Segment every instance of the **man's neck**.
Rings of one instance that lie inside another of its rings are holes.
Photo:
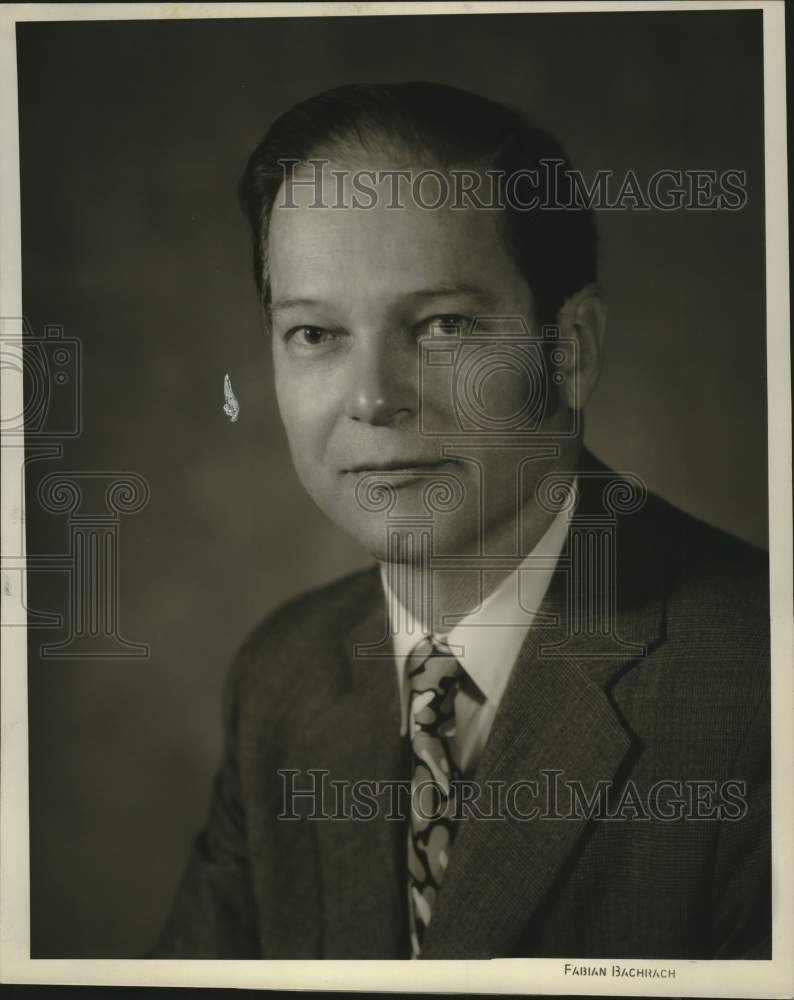
[[[531,495],[525,501],[519,513],[521,531],[517,535],[525,540],[525,550],[512,559],[498,558],[489,568],[487,556],[482,558],[482,570],[473,573],[471,568],[458,570],[445,567],[442,571],[433,566],[432,555],[428,563],[385,564],[386,578],[391,593],[422,627],[426,631],[442,637],[450,630],[451,622],[472,612],[516,569],[521,559],[533,551],[555,521],[558,512],[543,509]],[[491,526],[480,551],[495,553],[515,553],[516,526],[515,517]],[[570,486],[575,476],[575,463],[567,459],[565,472],[560,467],[560,474]]]

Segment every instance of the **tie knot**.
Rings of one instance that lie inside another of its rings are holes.
[[[430,636],[425,636],[417,645],[407,659],[407,667],[412,699],[418,698],[424,704],[430,692],[445,699],[454,698],[455,688],[462,675],[462,666],[445,643]]]

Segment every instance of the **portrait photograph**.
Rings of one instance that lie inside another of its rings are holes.
[[[3,124],[1,289],[3,520],[2,982],[133,986],[210,986],[626,995],[789,996],[792,978],[792,522],[784,23],[783,3],[10,5],[2,19]]]

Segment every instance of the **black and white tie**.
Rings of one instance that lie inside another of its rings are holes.
[[[455,782],[462,776],[451,754],[451,740],[455,733],[454,701],[463,672],[459,663],[446,644],[426,636],[417,645],[408,658],[407,668],[410,685],[409,717],[412,752],[412,780],[410,825],[408,841],[408,880],[410,927],[412,957],[418,957],[449,857],[449,851],[455,832]]]

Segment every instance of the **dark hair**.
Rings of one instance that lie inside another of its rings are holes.
[[[535,195],[538,207],[524,211],[508,203],[504,211],[508,244],[532,291],[541,323],[554,323],[563,301],[596,278],[597,264],[596,233],[591,211],[575,203],[568,159],[554,136],[530,124],[520,113],[501,104],[466,91],[436,83],[408,82],[396,84],[348,85],[335,88],[301,102],[275,120],[251,155],[240,183],[240,201],[248,217],[253,234],[255,279],[263,304],[269,302],[269,286],[266,275],[266,241],[271,209],[285,176],[283,161],[303,162],[346,151],[382,151],[384,143],[441,167],[475,167],[508,177],[519,171],[537,171],[537,181],[522,174],[520,200],[527,205]],[[558,163],[555,169],[543,168],[544,161]]]

